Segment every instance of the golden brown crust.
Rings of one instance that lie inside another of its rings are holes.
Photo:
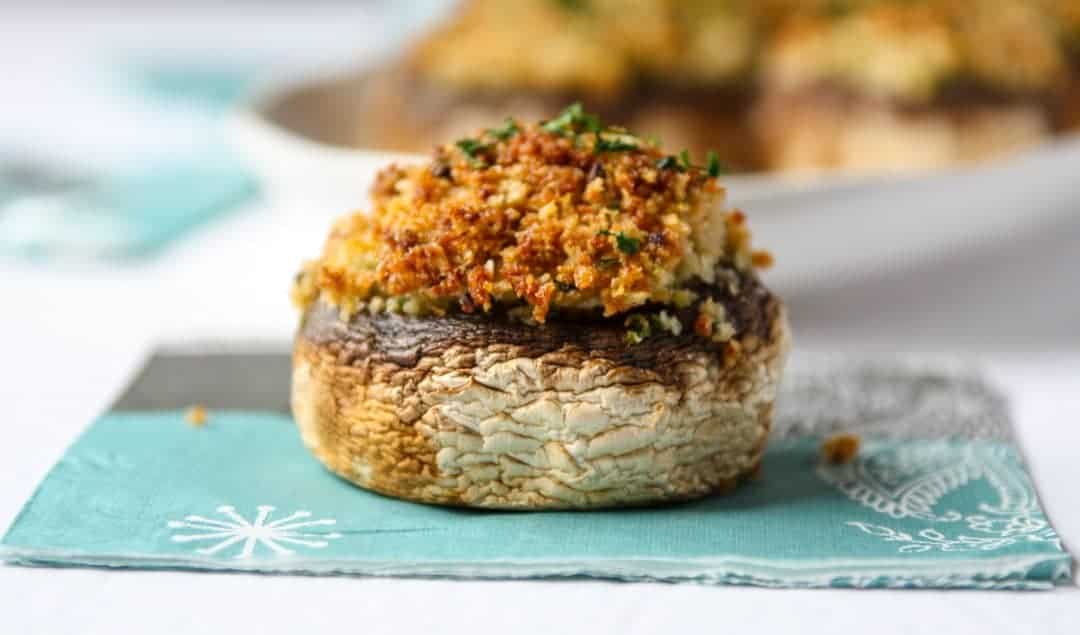
[[[625,95],[641,78],[665,80],[667,84],[725,84],[743,79],[751,68],[756,36],[752,7],[736,2],[686,2],[682,0],[578,0],[570,3],[553,0],[467,0],[448,22],[418,43],[409,55],[410,67],[433,83],[458,89],[494,93],[523,90],[570,93],[603,102]]]
[[[557,347],[536,330],[518,326],[513,335],[485,330],[477,340],[474,325],[454,323],[452,318],[356,315],[348,326],[331,310],[309,313],[295,344],[292,404],[305,444],[332,471],[358,485],[388,495],[430,503],[513,509],[593,508],[681,500],[730,489],[740,479],[757,472],[771,419],[772,406],[789,338],[783,307],[772,297],[765,301],[765,338],[748,332],[722,347],[689,333],[641,347],[622,344],[627,353],[617,354],[617,339],[597,328],[598,338],[609,343],[592,351],[570,341]],[[435,335],[406,355],[400,355],[401,320],[427,324]]]
[[[1066,54],[1080,32],[1080,4],[1072,0],[758,0],[754,2],[709,2],[592,0],[564,3],[548,0],[470,0],[444,26],[421,41],[409,57],[413,71],[428,82],[448,88],[490,95],[527,92],[597,97],[597,103],[624,99],[644,84],[714,86],[751,78],[759,65],[767,82],[815,83],[825,76],[848,83],[862,92],[919,101],[932,98],[940,84],[959,77],[1008,92],[1045,91],[1063,76]]]
[[[1058,91],[1067,73],[1067,39],[1062,32],[1068,17],[1029,0],[924,0],[920,2],[849,2],[843,11],[802,11],[782,21],[762,51],[762,79],[767,91],[798,90],[826,82],[837,84],[864,97],[890,99],[906,104],[932,104],[950,92],[956,83],[976,87],[983,96],[1050,95]]]
[[[607,317],[648,303],[677,304],[679,290],[694,278],[710,282],[715,264],[723,259],[744,270],[753,267],[744,215],[722,208],[724,192],[713,173],[683,157],[666,156],[650,144],[619,129],[606,128],[576,105],[545,125],[526,125],[513,121],[438,149],[429,165],[391,166],[379,173],[372,194],[373,212],[349,216],[336,223],[319,261],[309,264],[297,285],[302,307],[320,298],[351,312],[370,298],[410,298],[438,314],[455,307],[465,312],[490,311],[498,305],[528,304],[534,319],[542,323],[552,308],[601,309]]]

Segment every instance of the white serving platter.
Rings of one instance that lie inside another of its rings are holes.
[[[1080,214],[1080,136],[1074,135],[995,161],[974,166],[919,173],[879,175],[831,174],[799,177],[771,174],[732,175],[723,179],[733,204],[743,208],[750,218],[756,245],[773,251],[777,265],[766,274],[769,284],[783,294],[796,294],[851,283],[1000,244],[1070,214]],[[312,216],[322,222],[328,210],[346,212],[364,208],[374,173],[389,162],[421,160],[417,156],[348,147],[348,136],[357,130],[335,132],[332,121],[323,127],[319,118],[340,119],[363,85],[362,71],[336,72],[331,74],[278,80],[260,87],[232,113],[227,130],[231,141],[259,178],[265,194],[277,202],[320,211]]]

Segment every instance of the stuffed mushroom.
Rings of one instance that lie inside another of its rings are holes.
[[[572,106],[547,123],[526,125],[514,120],[438,148],[427,164],[384,168],[373,187],[370,213],[349,214],[334,225],[320,257],[303,265],[292,294],[303,314],[294,349],[292,407],[303,441],[329,470],[362,487],[389,495],[426,503],[508,509],[597,508],[684,500],[730,489],[759,469],[789,340],[784,306],[759,280],[758,270],[771,262],[768,253],[752,251],[744,214],[726,207],[715,156],[696,166],[686,153],[675,157]]]

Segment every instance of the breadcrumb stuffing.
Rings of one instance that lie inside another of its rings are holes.
[[[1080,29],[1080,2],[1073,0],[715,0],[711,2],[668,0],[464,0],[445,23],[419,42],[407,56],[409,69],[433,84],[458,91],[581,94],[603,102],[630,95],[642,85],[715,87],[757,81],[785,88],[828,82],[868,96],[914,103],[933,101],[956,80],[1006,94],[1052,91],[1074,63]]]
[[[728,262],[745,271],[765,262],[751,253],[750,236],[743,213],[724,208],[724,190],[707,169],[672,157],[622,129],[605,127],[575,104],[550,122],[525,125],[510,119],[501,127],[437,148],[429,164],[390,167],[380,171],[373,189],[371,214],[355,213],[340,219],[332,229],[320,259],[305,264],[293,287],[293,300],[303,309],[319,298],[339,307],[344,317],[360,310],[391,310],[412,315],[439,314],[458,309],[466,313],[528,305],[533,321],[543,324],[552,309],[599,310],[608,317],[648,304],[684,306],[692,296],[685,286],[693,280],[713,284],[717,263]]]
[[[728,319],[724,306],[711,298],[706,298],[698,307],[698,316],[694,326],[695,332],[698,336],[709,338],[718,343],[726,342],[734,337],[736,330]]]
[[[840,434],[826,439],[822,444],[821,449],[823,460],[830,464],[843,464],[851,462],[856,456],[861,445],[861,440],[859,436],[852,434]]]
[[[692,2],[665,0],[510,0],[465,0],[443,26],[424,39],[409,54],[410,65],[430,80],[459,89],[565,91],[569,89],[602,98],[620,95],[644,77],[693,84],[736,81],[749,73],[756,45],[752,3],[730,2]]]
[[[931,103],[959,82],[976,85],[1005,94],[1036,94],[1053,89],[1068,71],[1068,58],[1060,22],[1050,8],[1028,0],[923,0],[919,2],[850,2],[844,11],[803,12],[784,22],[764,48],[762,66],[766,85],[788,89],[827,83],[852,90],[858,94],[912,104]]]
[[[208,422],[208,414],[206,409],[204,406],[196,404],[188,408],[185,414],[185,420],[191,425],[195,427],[202,427]]]
[[[681,334],[683,329],[683,325],[677,316],[669,314],[666,310],[661,310],[656,316],[656,320],[661,329],[673,335],[677,336]]]

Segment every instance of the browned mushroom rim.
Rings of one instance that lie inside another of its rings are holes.
[[[417,317],[384,312],[373,315],[361,311],[344,322],[337,308],[322,302],[312,305],[306,313],[300,332],[301,338],[316,344],[339,343],[346,364],[361,359],[390,362],[403,367],[413,367],[418,360],[439,354],[452,345],[478,349],[498,345],[519,346],[522,356],[535,357],[567,347],[588,351],[592,356],[623,365],[661,369],[665,361],[674,361],[688,353],[710,351],[719,354],[747,345],[752,348],[769,340],[772,326],[780,313],[780,303],[754,275],[738,274],[737,284],[718,286],[700,284],[693,288],[698,300],[684,308],[649,305],[629,313],[607,318],[588,313],[560,314],[541,325],[524,325],[500,311],[487,314],[454,313],[444,316]],[[653,320],[661,310],[682,325],[678,333],[658,328],[636,343],[628,336],[628,323],[633,323],[633,315]],[[704,305],[710,302],[721,307],[729,331],[723,336],[703,336],[694,330]]]

